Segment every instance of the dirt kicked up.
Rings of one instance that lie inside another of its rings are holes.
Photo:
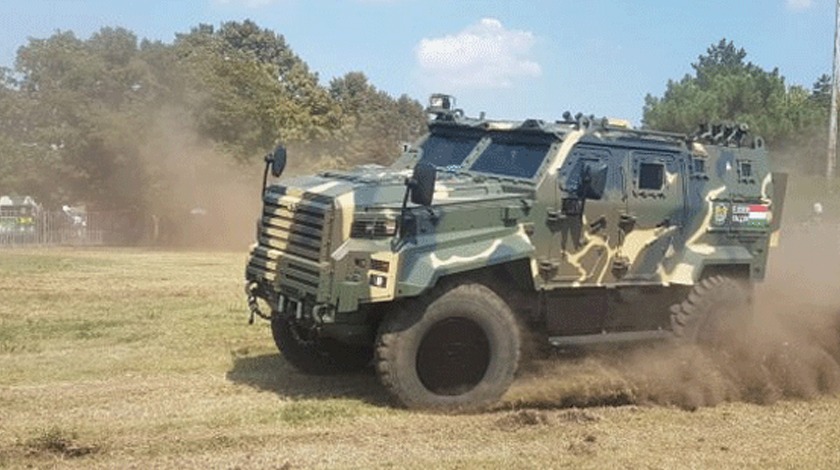
[[[506,396],[506,405],[543,407],[594,406],[616,404],[651,404],[670,405],[688,409],[736,401],[769,405],[783,398],[811,398],[840,391],[840,256],[840,229],[832,224],[790,231],[784,235],[784,245],[772,253],[769,278],[754,289],[754,320],[747,331],[712,349],[659,343],[653,345],[615,350],[598,350],[549,361],[526,365],[526,370]]]

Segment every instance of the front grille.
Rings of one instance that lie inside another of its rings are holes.
[[[317,297],[320,291],[325,288],[322,274],[328,270],[328,263],[330,239],[329,235],[333,214],[333,200],[328,197],[306,193],[299,196],[270,191],[265,195],[263,212],[259,226],[258,244],[252,252],[248,267],[248,278],[256,277],[271,281],[287,291],[311,294]]]

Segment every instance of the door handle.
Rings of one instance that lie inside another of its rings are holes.
[[[634,215],[626,213],[622,213],[619,217],[619,227],[622,231],[627,232],[631,231],[635,224],[637,219]]]

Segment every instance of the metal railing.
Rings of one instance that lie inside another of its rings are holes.
[[[125,218],[120,212],[89,212],[82,218],[73,218],[61,211],[42,211],[24,221],[4,220],[0,228],[0,247],[27,245],[54,245],[87,246],[100,245],[120,242],[125,235],[119,230]]]

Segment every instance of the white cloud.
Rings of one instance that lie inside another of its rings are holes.
[[[813,6],[813,0],[785,0],[788,9],[796,11],[801,11],[809,8]]]
[[[498,19],[485,18],[454,35],[422,40],[416,48],[416,58],[423,74],[436,84],[448,88],[481,88],[490,89],[511,87],[516,78],[538,77],[541,73],[541,66],[530,58],[532,48],[535,42],[535,37],[531,32],[525,31],[507,30]]]

